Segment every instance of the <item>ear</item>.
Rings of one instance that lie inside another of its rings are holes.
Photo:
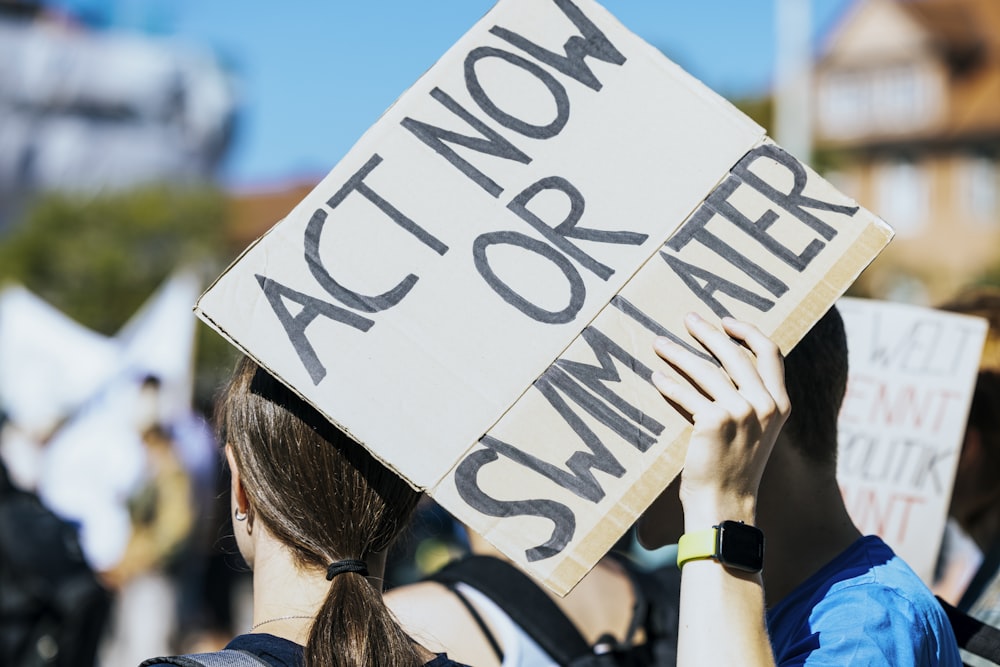
[[[236,464],[233,448],[230,444],[225,444],[225,453],[230,471],[231,479],[231,504],[241,513],[246,514],[248,510],[248,499],[242,484],[242,481],[238,466]]]

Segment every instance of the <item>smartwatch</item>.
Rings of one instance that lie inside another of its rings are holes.
[[[712,558],[728,568],[754,573],[760,572],[763,567],[764,536],[759,528],[740,522],[727,520],[707,530],[683,534],[678,542],[677,563],[678,569],[691,560]]]

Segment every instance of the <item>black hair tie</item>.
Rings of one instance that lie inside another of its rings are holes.
[[[367,565],[364,561],[355,559],[345,559],[330,563],[327,569],[326,579],[330,581],[336,576],[343,573],[352,572],[359,573],[363,576],[368,576],[368,570]]]

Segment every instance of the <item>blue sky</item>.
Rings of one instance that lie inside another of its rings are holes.
[[[223,179],[235,186],[255,186],[326,174],[382,112],[495,3],[491,0],[239,0],[61,0],[55,3],[89,12],[100,21],[170,35],[212,47],[234,66],[239,76],[242,111],[234,146],[225,165]],[[602,4],[627,26],[718,92],[728,96],[756,95],[767,90],[772,78],[774,54],[774,0],[603,0]],[[813,33],[822,36],[854,0],[812,0]]]

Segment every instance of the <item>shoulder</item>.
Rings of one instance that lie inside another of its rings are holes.
[[[442,653],[449,649],[454,652],[455,647],[483,641],[481,631],[458,595],[442,584],[430,581],[423,581],[391,589],[384,594],[384,601],[406,632],[418,643],[434,653]],[[438,663],[430,663],[437,667]]]
[[[237,650],[252,654],[277,667],[297,667],[302,664],[304,651],[304,647],[289,640],[266,633],[249,633],[236,636],[226,647],[226,649]]]
[[[404,609],[429,603],[435,604],[443,598],[452,596],[451,592],[442,584],[431,581],[419,581],[417,582],[392,588],[386,591],[383,596],[385,600],[395,611],[397,607]]]
[[[827,571],[801,595],[795,593],[776,607],[768,620],[777,659],[783,664],[897,664],[957,666],[961,664],[953,632],[944,611],[925,584],[884,544],[869,541],[858,545],[852,555],[836,560],[837,567]]]
[[[239,634],[220,652],[195,654],[152,658],[142,663],[139,667],[167,667],[179,665],[183,667],[193,667],[201,665],[209,665],[232,664],[233,658],[242,659],[242,664],[255,664],[259,662],[274,667],[299,667],[303,660],[303,647],[288,640],[267,634]],[[257,657],[254,661],[250,656]]]
[[[405,628],[443,627],[466,615],[465,608],[456,594],[443,584],[430,581],[423,581],[391,589],[385,593],[383,597],[386,604]]]

